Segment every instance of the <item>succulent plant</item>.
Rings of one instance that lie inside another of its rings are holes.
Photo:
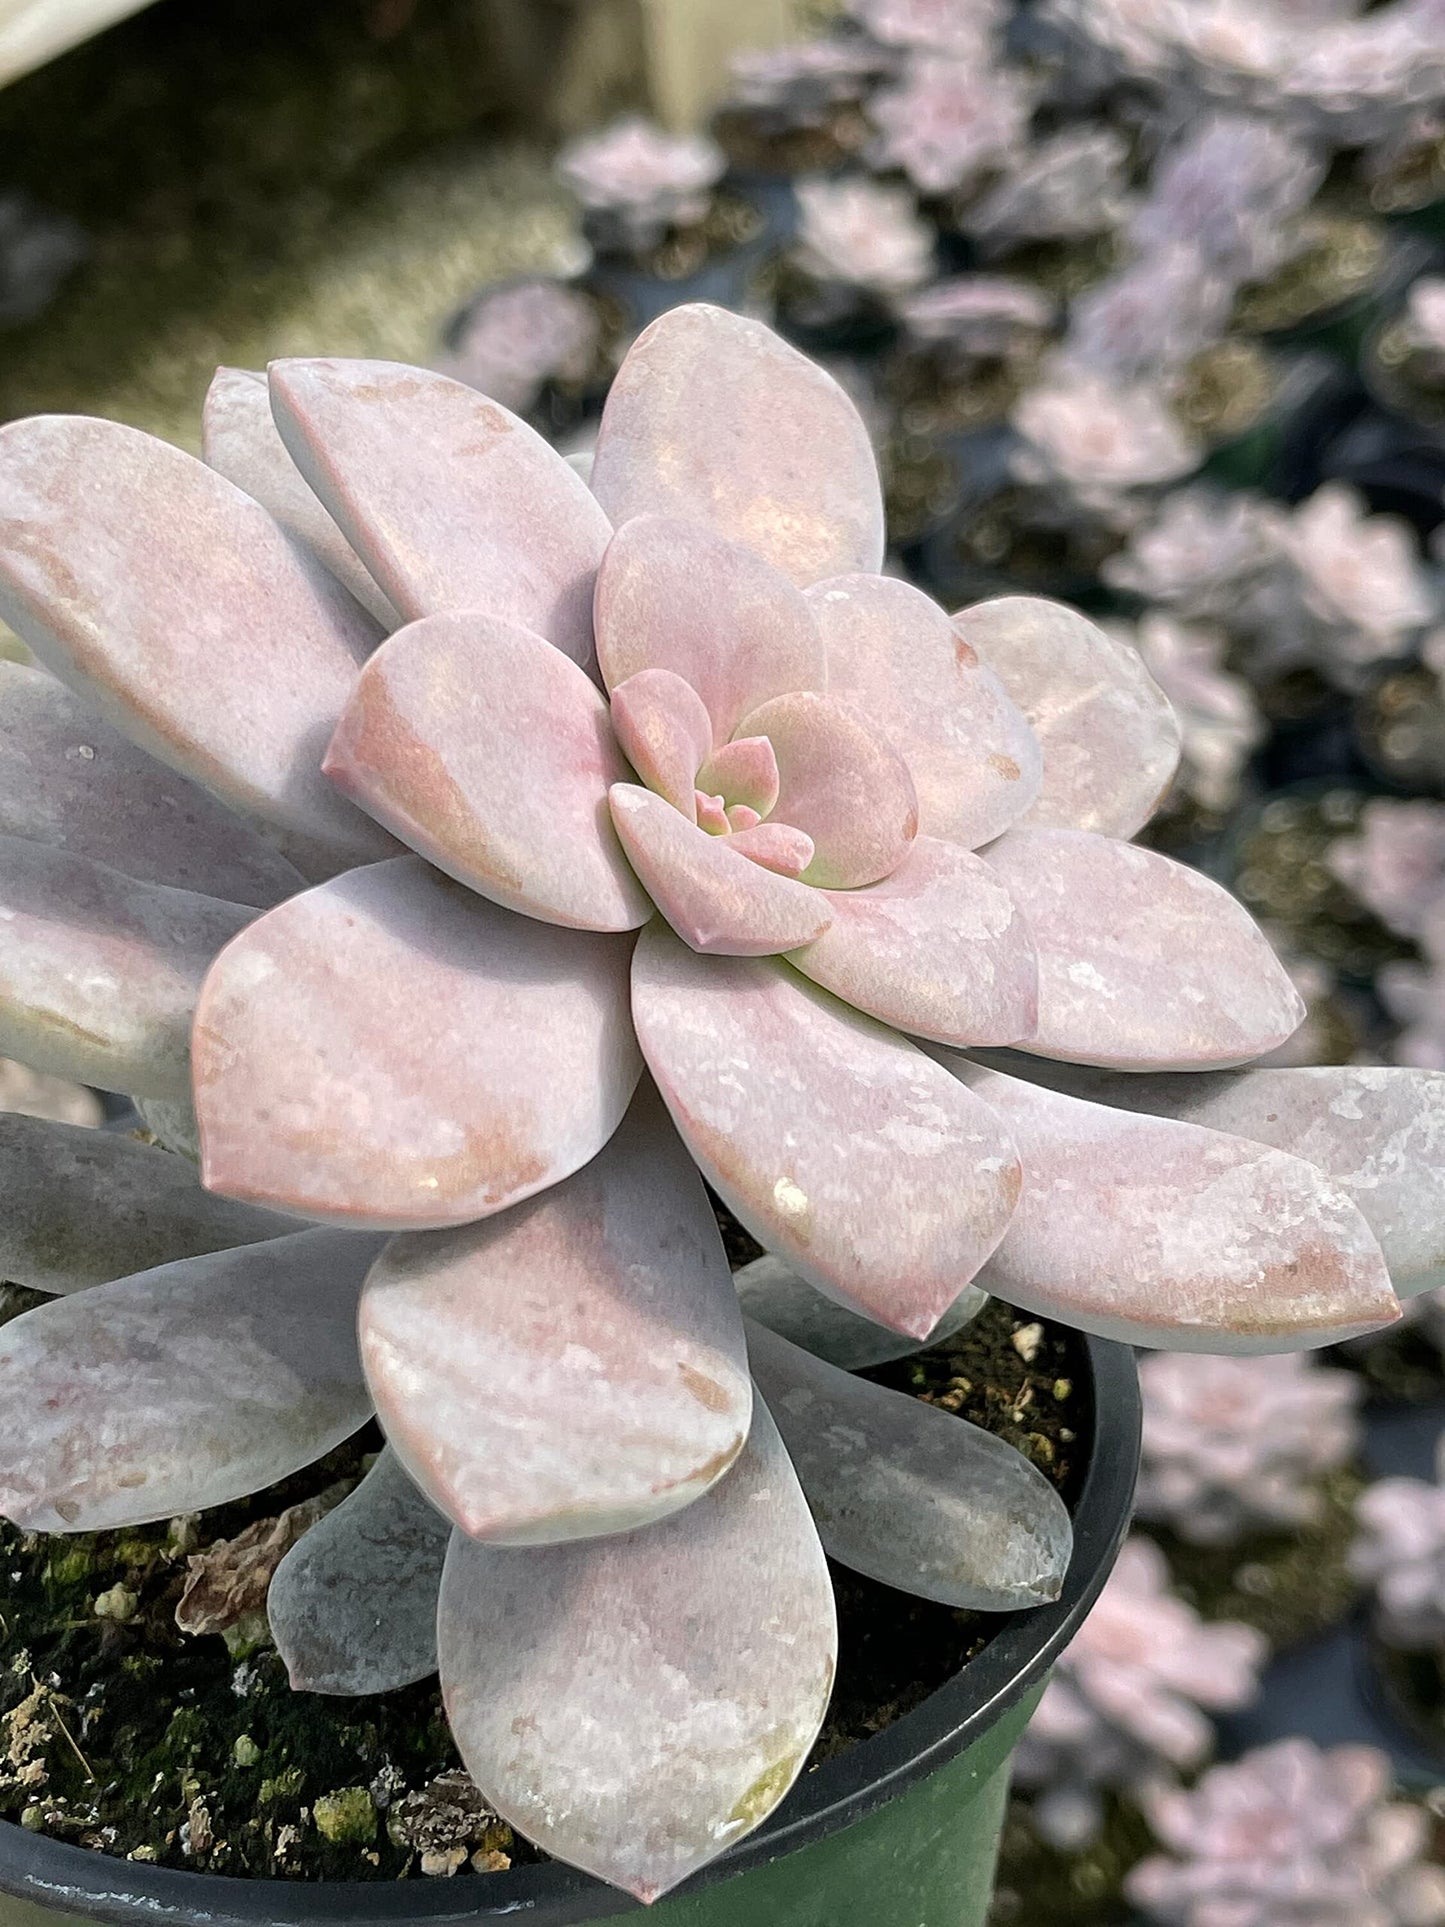
[[[1213,1748],[1211,1713],[1241,1708],[1254,1698],[1268,1648],[1260,1632],[1229,1620],[1208,1624],[1171,1590],[1164,1555],[1148,1540],[1137,1535],[1128,1541],[1095,1606],[1058,1663],[1016,1754],[1015,1782],[1034,1791],[1033,1816],[1038,1831],[1059,1848],[1077,1848],[1096,1834],[1102,1815],[1101,1793],[1108,1788],[1139,1797],[1144,1789],[1200,1764]]]
[[[1061,354],[1072,364],[1120,385],[1169,378],[1199,351],[1220,337],[1228,322],[1234,290],[1191,242],[1182,241],[1150,252],[1088,290],[1073,302]]]
[[[727,159],[713,140],[701,135],[671,135],[639,116],[621,119],[600,133],[578,137],[561,151],[556,171],[590,218],[591,231],[599,244],[639,252],[658,244],[672,227],[694,223],[706,214],[713,189],[724,173]]]
[[[1360,494],[1343,483],[1327,483],[1297,508],[1279,530],[1280,546],[1292,569],[1291,579],[1273,609],[1274,648],[1292,649],[1348,688],[1371,663],[1401,655],[1438,613],[1438,597],[1420,559],[1413,531],[1395,516],[1369,513]]]
[[[40,209],[29,197],[14,191],[0,193],[0,329],[31,321],[44,312],[67,277],[85,259],[89,251],[88,237],[75,221]]]
[[[911,195],[905,189],[887,186],[863,177],[850,176],[834,180],[819,178],[800,181],[795,190],[798,207],[797,256],[801,265],[818,280],[885,296],[903,294],[929,280],[933,271],[934,240],[932,230],[919,218]]]
[[[1117,129],[1100,125],[1068,127],[1032,144],[1016,148],[1007,155],[1007,172],[967,211],[963,225],[987,249],[995,251],[1029,240],[1067,240],[1089,237],[1117,226],[1126,207],[1127,142]]]
[[[1361,1531],[1351,1551],[1351,1570],[1373,1588],[1376,1629],[1387,1644],[1405,1651],[1431,1651],[1445,1657],[1445,1435],[1437,1442],[1435,1482],[1401,1477],[1384,1478],[1371,1484],[1356,1502],[1356,1521]]]
[[[860,36],[847,39],[818,39],[741,52],[731,60],[732,89],[729,104],[759,113],[780,130],[821,126],[837,108],[860,105],[875,83],[893,70],[890,58]]]
[[[703,1177],[771,1254],[859,1318],[921,1345],[969,1284],[1088,1331],[1170,1349],[1295,1350],[1385,1325],[1445,1214],[1421,1145],[1440,1129],[1443,1079],[1345,1070],[1202,1078],[1276,1048],[1301,1019],[1301,1001],[1247,913],[1214,882],[1130,841],[1174,775],[1178,726],[1136,655],[1063,606],[1010,597],[949,616],[883,565],[883,511],[874,457],[858,415],[832,379],[755,322],[694,305],[664,314],[634,344],[608,396],[589,482],[499,404],[438,374],[374,361],[282,360],[263,379],[222,372],[208,408],[205,463],[113,422],[45,416],[0,430],[0,610],[52,673],[0,664],[0,691],[25,726],[6,733],[0,883],[0,1051],[198,1119],[202,1185],[166,1151],[14,1119],[2,1167],[8,1217],[26,1228],[8,1275],[58,1295],[5,1326],[0,1345],[0,1511],[32,1531],[87,1531],[204,1509],[295,1472],[378,1414],[392,1453],[279,1567],[271,1623],[297,1684],[366,1692],[439,1666],[460,1754],[495,1809],[547,1849],[650,1900],[762,1821],[798,1773],[827,1706],[836,1632],[823,1551],[930,1598],[999,1609],[1054,1595],[1069,1551],[1064,1507],[1026,1460],[949,1414],[855,1377],[742,1316]],[[1113,1068],[1157,1117],[1048,1088],[1048,1059]],[[1012,1044],[1022,1077],[964,1053]],[[1195,1087],[1228,1126],[1182,1117]]]
[[[1277,566],[1280,552],[1279,531],[1285,511],[1246,491],[1229,494],[1199,484],[1172,491],[1161,504],[1155,516],[1133,531],[1124,550],[1104,563],[1102,574],[1112,586],[1127,589],[1189,621],[1239,621],[1242,607],[1267,573]]]
[[[592,370],[600,344],[601,326],[597,310],[583,293],[554,278],[529,278],[505,284],[484,292],[468,309],[451,352],[438,370],[478,389],[513,412],[523,414],[532,408],[547,381],[583,382]]]
[[[1054,307],[1047,297],[1028,283],[1002,276],[975,273],[948,277],[901,297],[896,303],[896,313],[910,339],[916,344],[956,349],[965,357],[1008,359],[1018,351],[1036,346],[1054,323]]]
[[[1327,857],[1331,868],[1367,907],[1398,933],[1412,938],[1424,932],[1432,912],[1445,903],[1445,805],[1422,799],[1400,800],[1377,796],[1364,805],[1356,832],[1335,842]]]
[[[877,41],[886,46],[972,58],[1002,30],[1006,10],[1001,0],[845,0],[846,12]]]
[[[1133,491],[1156,487],[1182,478],[1197,467],[1202,455],[1178,423],[1159,384],[1148,381],[1121,383],[1064,361],[1021,397],[1010,418],[1023,443],[1013,465],[1022,479],[1043,486],[1052,486],[1087,509],[1113,517],[1129,502]]]
[[[941,195],[972,187],[986,170],[1001,163],[1022,141],[1033,106],[1033,90],[1019,73],[971,60],[921,54],[910,62],[896,82],[879,90],[870,101],[869,114],[878,132],[874,155],[881,167],[901,169],[924,194]]]
[[[1344,1745],[1325,1751],[1306,1739],[1289,1739],[1251,1752],[1235,1763],[1213,1767],[1193,1789],[1163,1789],[1149,1798],[1148,1817],[1167,1853],[1144,1859],[1125,1880],[1128,1897],[1163,1927],[1436,1927],[1445,1920],[1445,1870],[1429,1863],[1432,1817],[1422,1808],[1391,1800],[1393,1777],[1388,1756],[1369,1747]]]
[[[1321,1367],[1299,1355],[1273,1360],[1160,1353],[1144,1359],[1139,1370],[1144,1400],[1143,1446],[1137,1513],[1145,1521],[1169,1526],[1182,1540],[1201,1545],[1233,1544],[1253,1531],[1291,1529],[1318,1517],[1321,1507],[1318,1479],[1348,1461],[1358,1444],[1357,1406],[1361,1383],[1353,1373]]]
[[[1233,290],[1246,281],[1261,279],[1281,262],[1290,246],[1288,222],[1309,204],[1324,175],[1324,164],[1313,149],[1289,131],[1257,116],[1217,113],[1197,121],[1157,164],[1147,192],[1130,226],[1130,241],[1144,254],[1175,248],[1182,236]]]
[[[1180,722],[1182,751],[1177,787],[1203,810],[1224,813],[1238,801],[1244,768],[1268,732],[1249,684],[1224,666],[1229,640],[1221,630],[1180,622],[1167,612],[1155,611],[1142,618],[1131,637],[1148,670],[1168,698]]]

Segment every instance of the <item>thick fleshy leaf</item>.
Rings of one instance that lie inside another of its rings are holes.
[[[955,631],[944,612],[923,593],[903,581],[874,575],[852,575],[820,583],[807,594],[827,646],[830,690],[851,699],[894,742],[908,765],[918,798],[920,832],[974,848],[999,835],[1027,811],[1038,793],[1043,765],[1040,747],[1023,715],[994,672]]]
[[[340,1695],[365,1695],[390,1691],[431,1675],[437,1668],[436,1622],[441,1575],[452,1528],[415,1487],[388,1446],[355,1491],[324,1515],[283,1558],[270,1582],[265,1603],[271,1630],[293,1689]]]
[[[659,668],[678,675],[700,696],[712,722],[712,743],[726,744],[744,715],[773,697],[797,690],[824,690],[828,682],[823,641],[807,601],[787,576],[756,554],[697,522],[646,514],[620,528],[608,548],[596,580],[597,657],[608,688],[614,690],[641,672]]]
[[[300,1229],[296,1222],[246,1204],[215,1197],[202,1189],[193,1166],[172,1154],[120,1134],[6,1114],[0,1117],[0,1278],[47,1293],[70,1293],[197,1254],[277,1237]]]
[[[691,823],[696,821],[696,776],[712,745],[712,725],[704,703],[692,686],[670,670],[644,669],[613,688],[611,695],[611,725],[623,751],[644,784],[683,813]]]
[[[769,821],[733,831],[729,840],[731,848],[764,868],[786,877],[801,878],[813,860],[815,846],[812,839],[803,832],[788,825]]]
[[[681,1134],[706,1176],[746,1227],[815,1286],[877,1323],[922,1339],[930,1333],[1003,1236],[1022,1182],[1013,1145],[996,1119],[939,1066],[901,1037],[807,984],[783,964],[769,960],[700,959],[655,925],[640,938],[633,966],[633,1011],[641,1046]]]
[[[789,960],[809,977],[850,1004],[906,1032],[955,1045],[1009,1043],[1032,1033],[1037,1016],[1038,968],[1026,920],[1007,889],[984,861],[956,844],[920,836],[893,875],[865,890],[828,892],[833,924],[816,942],[791,954]]]
[[[925,1340],[898,1333],[861,1316],[817,1290],[781,1259],[768,1253],[734,1273],[734,1284],[746,1317],[845,1370],[854,1371],[917,1353],[923,1344],[939,1344],[965,1326],[988,1301],[987,1294],[971,1285],[965,1287]]]
[[[193,1035],[194,1099],[201,1127],[203,1180],[211,1190],[265,1202],[306,1217],[376,1228],[433,1228],[485,1216],[553,1184],[597,1154],[626,1110],[641,1067],[627,1018],[628,941],[512,916],[407,857],[351,873],[288,902],[250,926],[218,959],[203,987]]]
[[[650,1902],[753,1830],[776,1807],[798,1775],[824,1718],[836,1664],[836,1618],[827,1566],[803,1496],[772,1419],[758,1402],[747,1447],[728,1476],[682,1513],[638,1532],[532,1549],[495,1549],[455,1535],[446,1561],[439,1616],[440,1666],[447,1716],[464,1763],[485,1797],[519,1832],[552,1854]]]
[[[303,543],[387,631],[396,627],[400,618],[299,472],[279,435],[271,410],[267,376],[262,372],[221,366],[212,381],[203,408],[203,455],[206,463],[263,505],[282,527]]]
[[[812,940],[827,928],[832,914],[823,894],[730,848],[731,837],[710,835],[652,792],[632,784],[616,784],[610,794],[612,814],[622,846],[657,907],[693,950],[717,955],[760,956],[775,954]]]
[[[704,1187],[653,1090],[646,1085],[610,1143],[586,1167],[542,1196],[481,1224],[393,1240],[369,1278],[361,1313],[361,1348],[380,1417],[390,1439],[417,1485],[470,1537],[505,1545],[538,1544],[642,1527],[692,1502],[727,1470],[746,1439],[752,1400],[742,1324],[722,1242]]]
[[[948,1056],[945,1061],[1013,1132],[1024,1167],[1023,1197],[1003,1242],[978,1279],[980,1285],[1018,1307],[1112,1339],[1177,1351],[1268,1353],[1323,1346],[1384,1326],[1399,1316],[1383,1257],[1363,1217],[1341,1188],[1300,1158],[1195,1125],[1131,1114],[1078,1100]]]
[[[188,1098],[171,1100],[152,1099],[141,1096],[135,1099],[136,1109],[146,1128],[165,1149],[198,1165],[200,1157],[199,1127],[193,1106]]]
[[[68,688],[47,672],[0,660],[0,834],[28,838],[107,865],[139,879],[263,908],[306,886],[306,879],[255,831],[203,789],[147,755],[106,724]]]
[[[0,1327],[0,1513],[30,1531],[91,1531],[140,1524],[237,1500],[324,1456],[364,1422],[371,1410],[354,1333],[357,1301],[377,1240],[345,1233],[313,1231],[195,1257],[48,1302]]]
[[[619,930],[639,927],[652,908],[621,852],[608,807],[608,786],[631,775],[612,734],[606,701],[585,672],[540,636],[487,614],[468,613],[430,617],[403,629],[380,647],[363,669],[325,757],[324,771],[347,795],[413,848],[463,884],[511,910],[583,930]]]
[[[385,855],[391,840],[325,782],[320,756],[359,667],[380,633],[368,616],[255,502],[196,458],[113,421],[41,416],[0,429],[0,614],[42,660],[144,750],[213,791],[234,808],[284,831],[287,852],[312,869]]]
[[[599,432],[590,486],[617,527],[646,512],[661,512],[701,522],[760,554],[803,587],[827,576],[881,567],[884,551],[884,515],[880,484],[867,431],[854,405],[831,376],[760,323],[699,303],[673,308],[644,330],[627,355],[609,393]]]
[[[1180,757],[1181,733],[1174,712],[1137,652],[1062,603],[1018,595],[989,601],[959,612],[952,620],[957,634],[983,657],[1025,714],[1043,750],[1043,784],[1024,822],[1033,827],[1085,830],[1129,838],[1150,819],[1172,781]]]
[[[128,877],[104,865],[26,839],[0,836],[0,1053],[47,1072],[103,1089],[168,1098],[187,1094],[191,1018],[203,976],[218,951],[256,915],[252,909]]]
[[[1187,1121],[1289,1152],[1322,1169],[1357,1205],[1383,1250],[1397,1295],[1407,1297],[1445,1284],[1445,1072],[1361,1065],[1247,1070],[1226,1073],[1141,1077],[1063,1066],[1037,1065],[1026,1058],[1017,1072],[1091,1101]]]
[[[954,1607],[995,1612],[1034,1605],[1058,1598],[1073,1544],[1070,1516],[1056,1490],[1024,1456],[1001,1438],[936,1406],[854,1376],[754,1323],[747,1334],[754,1377],[780,1431],[808,1500],[825,1551],[843,1565],[892,1587]]]
[[[740,737],[724,744],[712,755],[698,772],[698,785],[705,791],[723,794],[730,809],[740,806],[753,812],[757,818],[765,817],[776,805],[780,790],[780,775],[775,752],[767,737]]]
[[[902,861],[918,830],[918,801],[906,764],[888,739],[852,704],[808,690],[777,697],[750,713],[740,726],[741,735],[765,737],[771,744],[780,777],[775,820],[803,831],[813,840],[815,854],[805,873],[807,882],[832,889],[856,888],[890,875]]]
[[[539,633],[586,669],[593,661],[591,609],[595,573],[612,527],[582,478],[528,425],[477,391],[438,373],[382,361],[315,359],[275,361],[269,371],[271,405],[283,442],[305,479],[404,620],[467,609],[485,612]]]
[[[1013,894],[1025,915],[1039,958],[1039,1007],[1036,1033],[1017,1047],[1042,1056],[1126,1070],[1224,1068],[1264,1054],[1288,1038],[1306,1015],[1302,999],[1256,924],[1238,902],[1210,878],[1165,856],[1091,832],[1019,828],[989,848],[986,860]]]

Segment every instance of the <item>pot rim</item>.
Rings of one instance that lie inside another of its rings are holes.
[[[692,1893],[776,1860],[864,1818],[982,1738],[1044,1675],[1073,1636],[1103,1587],[1129,1522],[1139,1451],[1141,1407],[1134,1353],[1122,1344],[1079,1333],[1087,1379],[1091,1449],[1073,1515],[1075,1547],[1060,1599],[1049,1605],[1005,1614],[990,1643],[939,1689],[889,1727],[804,1775],[769,1820],[673,1892]],[[306,1882],[206,1874],[122,1860],[0,1821],[0,1890],[47,1907],[126,1927],[172,1922],[179,1927],[304,1927],[320,1921],[359,1927],[422,1921],[434,1927],[515,1917],[568,1927],[643,1910],[629,1896],[557,1861],[527,1866],[473,1880]]]

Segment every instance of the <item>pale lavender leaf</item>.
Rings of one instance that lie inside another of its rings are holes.
[[[902,1334],[864,1318],[817,1290],[781,1258],[768,1253],[737,1270],[733,1281],[746,1317],[845,1370],[854,1371],[907,1356],[927,1345],[939,1344],[968,1324],[988,1300],[987,1294],[971,1285],[965,1287],[925,1340]]]
[[[465,1765],[489,1803],[523,1835],[553,1855],[650,1902],[753,1830],[780,1802],[800,1772],[825,1715],[836,1664],[836,1617],[828,1571],[803,1495],[772,1420],[758,1402],[748,1444],[728,1476],[673,1518],[637,1532],[540,1548],[502,1549],[454,1535],[444,1571],[438,1633],[443,1691],[449,1722]]]
[[[1015,1136],[1024,1170],[1023,1193],[1014,1220],[977,1283],[1013,1305],[1108,1338],[1172,1351],[1279,1352],[1332,1344],[1391,1323],[1400,1315],[1381,1252],[1361,1214],[1342,1189],[1301,1159],[1196,1125],[1130,1114],[1073,1098],[949,1057],[947,1063]]]
[[[201,1188],[194,1167],[182,1158],[118,1133],[9,1114],[0,1115],[0,1191],[6,1203],[0,1222],[0,1278],[32,1289],[60,1295],[207,1252],[297,1232],[298,1223],[249,1205],[215,1197]]]
[[[1037,1032],[1017,1048],[1048,1057],[1131,1071],[1231,1067],[1275,1048],[1295,1031],[1305,1015],[1303,1001],[1260,930],[1240,904],[1212,879],[1163,855],[1088,831],[1018,828],[990,847],[986,859],[1022,907],[1036,946],[1040,971]]]
[[[305,545],[385,630],[398,626],[398,614],[297,469],[280,436],[271,409],[267,376],[263,372],[222,366],[216,371],[205,400],[202,422],[202,449],[205,462],[265,507],[283,529]]]
[[[626,1008],[629,943],[623,938],[571,931],[503,911],[409,857],[353,872],[287,902],[255,923],[219,957],[202,990],[194,1028],[194,1100],[201,1127],[203,1180],[209,1188],[313,1218],[372,1228],[411,1229],[462,1223],[495,1212],[563,1178],[597,1153],[624,1114],[641,1068]]]
[[[43,662],[143,750],[204,785],[236,810],[282,831],[288,853],[313,869],[385,855],[391,840],[333,790],[319,771],[322,749],[358,670],[380,633],[359,606],[250,498],[192,456],[125,426],[99,419],[39,416],[0,429],[0,614]]]
[[[1043,751],[1043,783],[1023,822],[1032,827],[1081,829],[1119,837],[1131,837],[1154,813],[1172,780],[1180,758],[1181,734],[1173,709],[1135,651],[1062,603],[1017,595],[974,605],[952,617],[956,632],[995,672],[1026,717]]]
[[[727,743],[745,714],[775,696],[798,690],[824,690],[828,684],[825,647],[806,599],[785,572],[704,522],[648,513],[630,521],[612,538],[597,578],[596,615],[598,660],[607,687],[613,691],[643,671],[661,669],[681,677],[701,697],[712,723],[711,745]]]
[[[807,596],[826,641],[831,692],[851,698],[893,741],[908,765],[918,797],[920,832],[976,847],[999,835],[1028,810],[1039,790],[1042,768],[1041,750],[1024,716],[990,665],[956,632],[942,609],[906,582],[879,576],[851,575],[819,583]]]
[[[218,951],[256,915],[252,909],[124,876],[119,871],[46,845],[14,837],[0,837],[0,1053],[40,1070],[108,1090],[174,1099],[187,1095],[191,1017],[204,974]]]
[[[740,734],[765,738],[771,743],[781,783],[774,811],[777,821],[801,831],[813,841],[814,855],[804,874],[807,882],[832,889],[849,889],[876,882],[892,873],[902,861],[918,830],[918,803],[908,767],[890,740],[854,705],[817,692],[799,691],[775,698],[750,713],[739,726]]]
[[[696,777],[712,746],[712,723],[702,699],[688,682],[668,669],[642,669],[611,689],[611,725],[622,750],[645,785],[681,812],[689,822],[696,822]]]
[[[748,857],[755,863],[782,876],[800,879],[813,860],[815,848],[813,840],[802,831],[785,824],[768,821],[757,823],[748,828],[734,829],[729,840],[732,850]]]
[[[692,303],[668,311],[642,333],[623,362],[604,409],[591,482],[598,499],[618,527],[644,512],[669,513],[707,524],[774,563],[802,587],[829,575],[880,568],[884,550],[884,517],[878,474],[866,429],[853,404],[832,377],[757,321]]]
[[[780,791],[780,775],[775,751],[767,736],[738,737],[724,744],[711,755],[698,771],[696,785],[707,792],[723,794],[731,809],[741,806],[754,812],[757,817],[766,817],[777,803]]]
[[[925,1339],[1003,1236],[1022,1182],[1012,1143],[990,1112],[908,1041],[808,984],[779,961],[700,959],[656,925],[640,937],[633,966],[633,1012],[642,1049],[682,1136],[706,1176],[749,1231],[814,1285],[869,1319]]]
[[[632,784],[618,784],[609,792],[613,819],[625,853],[662,914],[692,949],[717,955],[758,956],[780,953],[810,941],[827,928],[832,913],[825,895],[732,849],[733,837],[710,835],[651,791]]]
[[[693,1502],[728,1469],[746,1439],[752,1399],[741,1319],[720,1235],[703,1185],[650,1085],[644,1085],[611,1142],[587,1166],[543,1195],[478,1225],[394,1239],[368,1279],[360,1320],[362,1352],[381,1421],[408,1471],[428,1497],[470,1537],[501,1545],[541,1544],[643,1527]]]
[[[198,1165],[200,1157],[199,1125],[193,1106],[188,1098],[165,1100],[139,1096],[134,1099],[136,1109],[149,1132],[165,1149]]]
[[[140,750],[103,721],[67,687],[44,671],[0,660],[0,834],[28,838],[107,865],[138,879],[264,908],[305,887],[306,879],[276,850],[209,793]]]
[[[920,835],[895,873],[868,889],[827,892],[833,922],[818,940],[790,954],[789,961],[810,978],[852,1005],[906,1032],[957,1046],[1011,1043],[1032,1034],[1038,1014],[1038,967],[1026,919],[1008,890],[983,860],[956,844]]]
[[[882,1583],[952,1607],[989,1612],[1009,1611],[1057,1599],[1072,1549],[1072,1521],[1056,1490],[1028,1459],[997,1435],[914,1397],[856,1377],[756,1323],[748,1326],[748,1349],[754,1377],[786,1443],[828,1556]]]
[[[484,611],[542,635],[585,669],[593,663],[591,608],[594,575],[612,528],[583,480],[531,427],[479,392],[439,374],[390,362],[316,359],[277,361],[269,369],[271,404],[282,439],[301,473],[404,620],[457,611]]]
[[[289,1237],[198,1256],[49,1301],[0,1328],[0,1513],[28,1531],[94,1531],[146,1523],[240,1499],[322,1457],[364,1423],[371,1411],[356,1341],[356,1307],[364,1276],[377,1248],[376,1239],[333,1231],[304,1231]]]
[[[565,926],[593,931],[638,928],[652,910],[618,843],[608,806],[607,788],[630,774],[610,727],[607,702],[584,671],[542,637],[489,614],[465,613],[430,617],[404,628],[382,645],[363,669],[325,755],[324,772],[356,803],[447,874],[505,908]]]
[[[294,1690],[356,1696],[387,1692],[430,1676],[437,1668],[436,1624],[439,1590],[451,1526],[417,1490],[388,1446],[352,1493],[317,1522],[285,1556],[271,1579],[265,1603],[271,1630]]]

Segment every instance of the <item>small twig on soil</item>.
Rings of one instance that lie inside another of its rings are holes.
[[[48,1710],[52,1714],[59,1729],[79,1761],[88,1779],[92,1785],[98,1784],[95,1773],[66,1724],[53,1698]],[[32,1671],[31,1676],[33,1688],[38,1695],[41,1689],[38,1681]]]

